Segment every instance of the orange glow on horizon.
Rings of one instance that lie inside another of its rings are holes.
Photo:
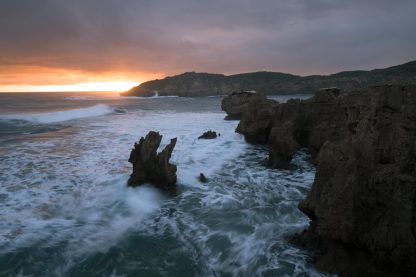
[[[22,65],[2,66],[0,63],[0,92],[46,92],[91,91],[124,92],[141,83],[150,80],[160,78],[165,76],[164,72],[131,71],[124,69],[115,69],[110,71],[94,72],[61,68],[51,68],[33,65]]]
[[[140,84],[139,82],[125,81],[113,81],[109,82],[93,82],[76,84],[62,85],[0,85],[0,92],[55,92],[90,91],[110,91],[119,92],[126,91]]]

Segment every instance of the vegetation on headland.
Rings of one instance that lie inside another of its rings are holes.
[[[135,96],[148,97],[156,95],[163,96],[171,95],[184,96],[199,96],[226,95],[233,91],[248,90],[252,90],[267,94],[289,94],[312,93],[320,88],[329,87],[336,87],[344,91],[350,91],[365,88],[369,86],[388,84],[416,84],[416,61],[412,61],[404,64],[382,69],[377,69],[369,71],[346,71],[328,75],[313,75],[304,77],[295,75],[275,72],[261,72],[245,73],[227,76],[221,74],[201,73],[189,72],[159,80],[154,80],[143,83],[121,94],[124,96]]]

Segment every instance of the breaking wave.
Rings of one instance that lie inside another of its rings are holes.
[[[15,114],[6,114],[0,115],[0,119],[7,120],[22,120],[31,122],[44,124],[60,122],[65,121],[82,118],[97,116],[108,114],[113,112],[113,109],[107,105],[100,104],[91,107],[52,112],[39,113]]]

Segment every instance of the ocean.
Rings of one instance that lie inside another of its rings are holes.
[[[220,110],[221,97],[182,98],[174,97],[134,98],[105,93],[28,93],[0,94],[0,276],[280,276],[326,276],[313,268],[310,253],[289,244],[286,237],[307,228],[309,219],[297,209],[298,201],[305,197],[313,181],[315,170],[306,152],[300,151],[292,161],[296,166],[290,170],[267,169],[258,163],[268,155],[266,146],[247,144],[242,136],[234,132],[238,122],[223,120],[225,113]],[[179,138],[171,158],[178,168],[178,196],[170,198],[148,184],[134,189],[126,185],[132,167],[127,161],[134,143],[151,130],[159,131],[163,136],[161,148],[173,137]],[[198,136],[208,130],[219,132],[221,136],[213,140],[197,140]],[[202,173],[210,180],[203,184],[196,178]],[[274,97],[285,102],[289,97]]]

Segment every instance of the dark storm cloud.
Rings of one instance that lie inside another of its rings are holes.
[[[302,0],[240,0],[213,0],[209,1],[187,0],[168,1],[150,0],[0,0],[0,66],[17,65],[32,65],[55,68],[64,68],[95,72],[115,70],[159,72],[170,74],[191,70],[228,73],[261,70],[271,70],[307,74],[327,72],[349,69],[378,67],[401,63],[415,58],[416,35],[413,29],[416,24],[414,15],[416,11],[416,0],[387,1],[383,0],[372,1]]]

